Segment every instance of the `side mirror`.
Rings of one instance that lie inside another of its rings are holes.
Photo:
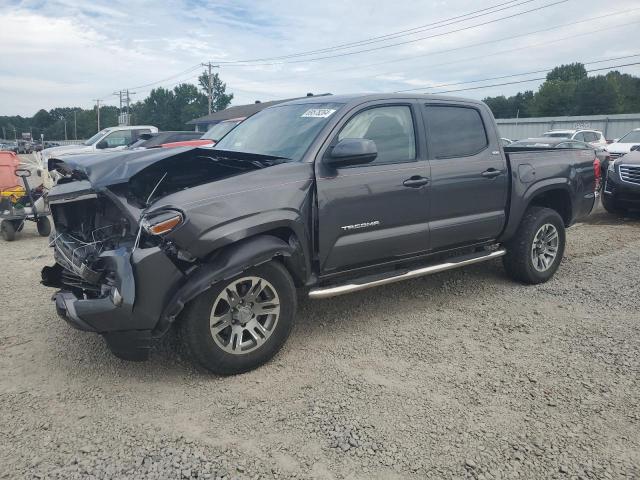
[[[617,143],[620,139],[618,138],[614,138],[613,141],[613,143]]]
[[[108,148],[108,144],[106,140],[102,140],[96,144],[96,148],[99,149],[104,149]]]
[[[376,159],[378,154],[376,145],[374,141],[367,139],[361,139],[345,138],[336,144],[325,159],[325,163],[335,168],[369,163]]]

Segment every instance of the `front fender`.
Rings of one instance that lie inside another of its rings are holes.
[[[190,274],[182,287],[176,291],[165,308],[154,333],[158,335],[165,333],[181,312],[186,304],[216,283],[235,276],[250,268],[267,262],[278,256],[291,257],[295,252],[295,247],[281,239],[270,235],[260,235],[239,241],[221,250],[211,261],[201,265]]]

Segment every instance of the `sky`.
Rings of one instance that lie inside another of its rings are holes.
[[[143,99],[154,86],[172,87],[181,82],[195,83],[203,68],[198,64],[211,61],[234,97],[233,105],[303,96],[308,92],[317,93],[392,92],[411,89],[419,94],[458,90],[450,94],[474,98],[536,90],[541,81],[513,83],[545,76],[545,71],[561,63],[584,62],[588,70],[640,62],[640,44],[635,41],[640,23],[640,4],[635,0],[487,0],[483,2],[455,0],[325,0],[321,2],[304,2],[293,0],[172,0],[160,2],[128,0],[23,0],[0,0],[0,115],[33,115],[38,109],[65,106],[91,107],[99,97],[105,105],[118,105],[117,89],[131,89],[133,101]],[[640,75],[640,65],[616,68],[625,73]],[[497,83],[512,83],[508,85],[485,87]]]

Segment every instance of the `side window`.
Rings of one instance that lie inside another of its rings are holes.
[[[479,111],[473,108],[453,106],[437,106],[431,105],[426,107],[430,143],[435,158],[446,158],[470,156],[479,153],[488,146],[487,134]]]
[[[369,139],[375,142],[379,154],[372,164],[383,164],[408,162],[416,160],[416,150],[415,135],[411,110],[408,106],[387,106],[368,109],[357,114],[348,121],[338,135],[338,140],[349,138]]]
[[[585,132],[579,132],[575,134],[572,139],[575,140],[581,141],[585,141]]]
[[[585,135],[585,141],[588,142],[595,142],[599,140],[599,135],[594,132],[586,132]]]
[[[120,131],[116,131],[108,135],[103,141],[107,141],[107,148],[113,148],[121,146],[125,146],[129,145],[132,141],[132,134],[131,130],[122,130]]]

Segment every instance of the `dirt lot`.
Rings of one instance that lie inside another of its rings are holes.
[[[267,366],[245,375],[222,379],[196,370],[180,357],[171,338],[161,344],[148,363],[126,363],[111,356],[100,337],[73,330],[57,317],[50,299],[52,291],[38,284],[40,267],[50,262],[51,252],[30,226],[14,243],[0,243],[0,478],[378,478],[640,478],[640,220],[616,218],[600,213],[570,230],[566,259],[553,281],[538,287],[519,286],[506,279],[499,261],[335,299],[302,302],[298,325],[284,350]]]

